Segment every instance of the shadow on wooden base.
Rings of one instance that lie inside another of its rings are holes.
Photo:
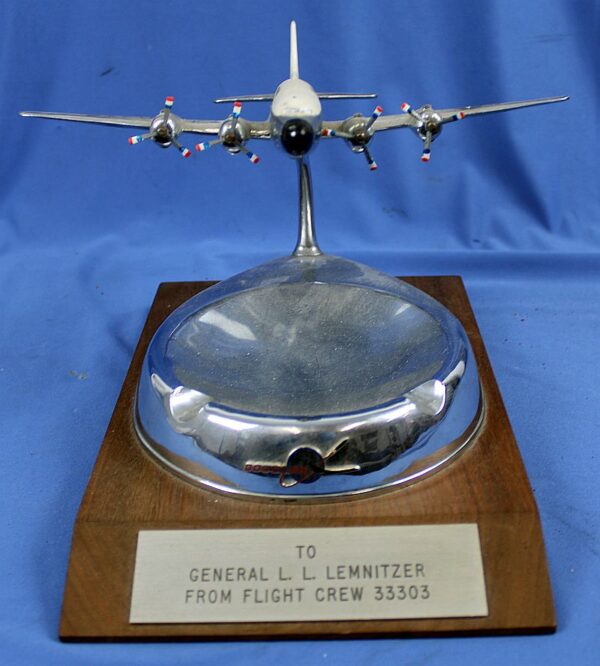
[[[161,283],[125,380],[76,521],[61,619],[60,638],[68,641],[179,640],[239,639],[542,633],[555,631],[556,625],[541,528],[535,501],[469,301],[460,277],[421,277],[404,279],[437,299],[460,319],[470,339],[476,357],[487,407],[482,428],[474,443],[448,467],[412,486],[351,500],[310,504],[248,501],[196,488],[155,464],[140,446],[133,428],[132,409],[138,377],[147,346],[156,328],[174,308],[212,283]],[[487,617],[438,619],[194,624],[129,624],[129,613],[137,537],[140,529],[192,529],[361,526],[478,523],[489,611]]]

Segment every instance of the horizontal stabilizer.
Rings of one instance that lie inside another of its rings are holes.
[[[372,99],[377,97],[377,93],[348,93],[326,92],[318,92],[317,95],[320,99],[334,100],[355,99]],[[215,99],[214,102],[218,104],[225,103],[232,103],[236,101],[245,102],[255,102],[272,101],[274,98],[274,94],[257,94],[255,95],[245,95],[234,97],[234,96]]]
[[[377,97],[377,93],[347,93],[325,92],[320,92],[316,95],[321,99],[339,100],[346,99],[372,99]]]
[[[213,100],[216,104],[227,103],[232,103],[237,101],[244,102],[253,102],[272,101],[274,97],[274,94],[258,94],[256,95],[245,95],[234,97],[230,97],[220,98]]]

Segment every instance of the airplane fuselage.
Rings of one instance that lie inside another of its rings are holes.
[[[275,92],[271,105],[269,120],[272,138],[293,158],[299,159],[305,156],[316,144],[320,136],[322,117],[322,109],[320,100],[316,92],[308,82],[298,78],[291,78],[282,82]]]

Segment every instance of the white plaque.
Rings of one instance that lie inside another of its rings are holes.
[[[486,616],[488,612],[477,524],[324,528],[207,530],[155,530],[139,532],[130,613],[130,623],[183,623],[264,622],[429,618]]]

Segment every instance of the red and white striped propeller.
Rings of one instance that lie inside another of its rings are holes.
[[[425,106],[416,111],[409,103],[405,102],[401,106],[402,111],[412,116],[417,122],[416,132],[423,142],[423,151],[421,157],[421,161],[425,163],[429,162],[431,157],[431,144],[441,132],[442,120],[429,106]],[[461,120],[465,118],[465,113],[461,111],[452,116],[451,120]],[[448,122],[447,118],[444,122]]]
[[[242,108],[242,103],[238,101],[234,102],[231,115],[223,122],[219,131],[219,138],[209,141],[203,142],[196,144],[195,149],[200,152],[204,152],[216,145],[222,145],[226,150],[232,154],[236,154],[241,152],[246,155],[252,164],[257,164],[261,159],[254,153],[245,147],[245,143],[248,139],[248,133],[245,127],[240,121],[240,116]]]
[[[166,96],[163,110],[152,120],[148,133],[133,136],[128,139],[130,145],[134,145],[150,139],[165,149],[173,144],[184,158],[190,157],[191,151],[178,142],[177,137],[181,131],[179,127],[179,119],[176,115],[171,113],[174,102],[173,96]]]
[[[382,106],[377,106],[367,120],[361,116],[349,118],[342,126],[341,130],[323,129],[321,135],[325,137],[338,137],[347,140],[353,152],[362,153],[364,154],[370,170],[375,171],[378,167],[367,146],[374,134],[372,127],[375,121],[380,117],[383,112]]]

